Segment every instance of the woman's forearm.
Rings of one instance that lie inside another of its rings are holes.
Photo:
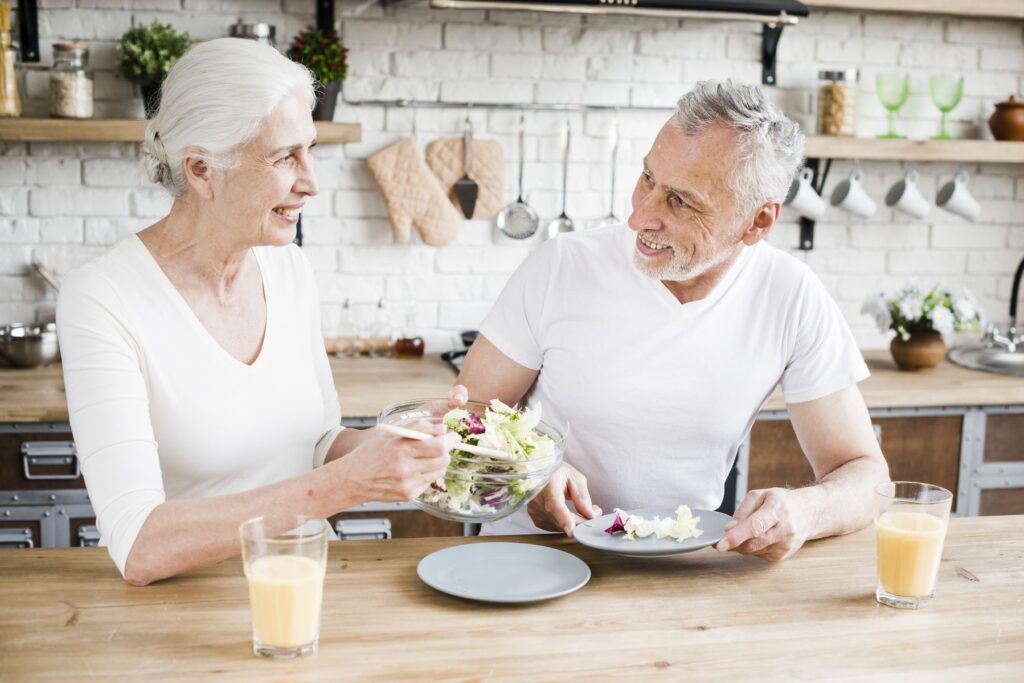
[[[367,429],[347,428],[340,432],[335,439],[330,448],[325,459],[325,464],[337,460],[353,450],[360,445],[374,436],[374,429],[371,428]]]
[[[125,566],[125,580],[139,586],[203,567],[237,555],[240,551],[239,525],[254,517],[271,514],[300,514],[312,517],[325,518],[365,501],[347,482],[343,466],[322,467],[302,475],[246,492],[198,499],[169,501],[161,504],[150,513],[132,547]]]

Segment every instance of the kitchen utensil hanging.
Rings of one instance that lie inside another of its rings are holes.
[[[546,234],[547,238],[552,238],[561,233],[573,232],[575,229],[573,222],[567,215],[567,181],[569,162],[569,156],[571,132],[571,123],[567,120],[565,121],[562,137],[563,165],[562,192],[562,211],[559,217],[555,218],[548,224]]]
[[[499,214],[496,219],[496,226],[507,237],[518,240],[530,238],[535,234],[539,226],[539,219],[537,213],[523,200],[523,181],[525,157],[525,116],[521,116],[519,123],[519,156],[518,179],[518,197],[514,202],[506,206]]]
[[[473,134],[472,123],[468,115],[464,121],[463,136],[464,176],[454,183],[453,191],[464,216],[468,219],[473,216],[479,192],[479,187],[476,181],[472,179],[470,175],[472,168],[472,148]]]
[[[599,221],[598,226],[602,227],[616,224],[621,221],[615,214],[614,210],[615,206],[616,192],[615,184],[617,156],[619,140],[618,135],[618,119],[616,116],[612,121],[609,134],[609,145],[611,149],[610,172],[611,170],[610,182],[609,215]]]

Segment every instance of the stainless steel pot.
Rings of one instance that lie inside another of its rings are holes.
[[[14,366],[20,368],[33,368],[48,365],[59,360],[59,349],[55,323],[35,324],[15,323],[0,327],[0,353]]]

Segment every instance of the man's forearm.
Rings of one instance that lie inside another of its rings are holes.
[[[849,533],[863,528],[872,521],[877,509],[874,492],[877,485],[889,481],[888,467],[881,457],[864,456],[854,459],[837,468],[825,476],[815,484],[796,490],[804,497],[811,532],[807,540]]]

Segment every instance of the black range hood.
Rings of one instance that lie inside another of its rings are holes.
[[[636,15],[742,19],[764,22],[796,23],[796,18],[809,16],[809,8],[797,0],[431,0],[431,7],[442,9],[500,9],[593,14],[632,14]]]
[[[797,24],[800,17],[809,16],[809,8],[796,0],[430,0],[430,6],[435,9],[516,10],[541,12],[612,16],[617,15],[632,15],[736,21],[750,21],[762,24],[762,84],[773,85],[777,84],[776,67],[777,46],[784,26]]]

